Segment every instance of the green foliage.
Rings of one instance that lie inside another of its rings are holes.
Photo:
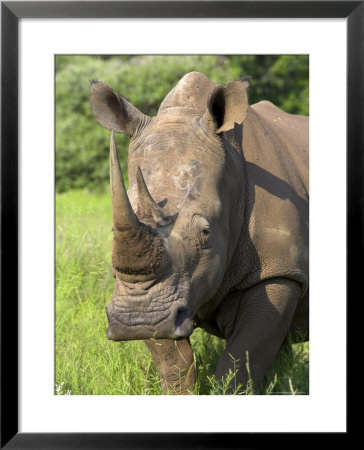
[[[110,341],[106,338],[107,319],[104,307],[111,297],[114,283],[111,270],[112,220],[111,206],[108,193],[94,195],[80,190],[56,195],[56,340],[55,393],[59,395],[161,395],[160,381],[149,351],[141,340],[118,343]],[[308,393],[308,343],[293,345],[293,352],[279,354],[268,378],[260,393],[265,395],[279,393],[297,394]],[[191,344],[194,351],[197,372],[196,395],[221,395],[227,393],[227,385],[230,381],[234,382],[235,368],[222,383],[216,381],[214,374],[219,356],[224,349],[225,341],[206,333],[200,329],[196,329],[191,337]],[[236,385],[235,394],[240,386]],[[252,391],[247,389],[249,395]]]
[[[56,62],[56,188],[59,193],[71,189],[86,188],[90,190],[103,190],[108,181],[108,149],[110,133],[98,124],[91,111],[89,100],[90,80],[97,79],[110,83],[119,93],[125,97],[144,113],[152,116],[156,115],[161,101],[183,75],[191,71],[201,71],[215,82],[225,84],[230,80],[237,80],[246,75],[251,76],[251,86],[249,90],[250,104],[263,100],[269,100],[288,112],[308,115],[308,55],[249,55],[245,56],[233,55],[185,55],[166,56],[162,55],[128,56],[57,55]],[[126,176],[126,163],[129,139],[119,133],[116,137],[124,176]]]

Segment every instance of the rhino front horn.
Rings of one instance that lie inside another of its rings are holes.
[[[133,210],[128,197],[123,178],[118,157],[114,134],[112,131],[110,143],[110,185],[112,204],[112,211],[115,235],[113,241],[112,262],[115,270],[122,274],[126,274],[132,277],[139,276],[153,278],[157,276],[162,268],[162,261],[166,259],[163,241],[156,231],[150,227],[140,222]]]
[[[133,210],[128,197],[124,183],[123,177],[118,157],[114,133],[111,131],[110,148],[110,184],[112,207],[114,225],[117,230],[121,230],[129,228],[137,228],[140,224]]]

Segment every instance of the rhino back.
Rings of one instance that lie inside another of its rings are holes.
[[[308,284],[308,117],[287,114],[269,102],[263,101],[249,108],[243,131],[243,149],[248,178],[248,200],[252,205],[249,227],[249,235],[258,256],[259,266],[252,277],[260,280],[273,277],[286,277],[294,279],[300,283],[304,294]]]
[[[304,198],[308,198],[308,162],[309,128],[309,118],[304,116],[289,114],[283,111],[268,101],[262,101],[248,108],[247,120],[244,125],[244,155],[247,160],[253,159],[261,167],[269,171],[274,175],[285,181],[296,190],[299,195]]]

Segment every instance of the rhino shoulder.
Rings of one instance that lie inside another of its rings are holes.
[[[258,110],[273,108],[276,110],[280,111],[280,109],[271,102],[267,100],[261,100],[263,101],[259,101],[259,102],[252,105],[251,106],[253,109]]]
[[[263,100],[251,106],[254,111],[259,114],[268,117],[266,116],[271,116],[271,118],[278,120],[282,116],[291,115],[279,108],[271,102],[267,100]]]

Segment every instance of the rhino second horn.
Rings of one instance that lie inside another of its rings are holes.
[[[140,223],[133,210],[128,197],[125,186],[119,160],[117,153],[117,149],[114,134],[112,131],[110,142],[110,185],[112,205],[112,209],[114,228],[120,231],[128,229],[139,228]]]
[[[140,166],[138,166],[136,175],[138,192],[138,203],[145,209],[150,211],[156,223],[161,226],[165,226],[170,223],[170,219],[167,217],[165,215],[162,208],[155,202],[150,193],[145,182]]]

